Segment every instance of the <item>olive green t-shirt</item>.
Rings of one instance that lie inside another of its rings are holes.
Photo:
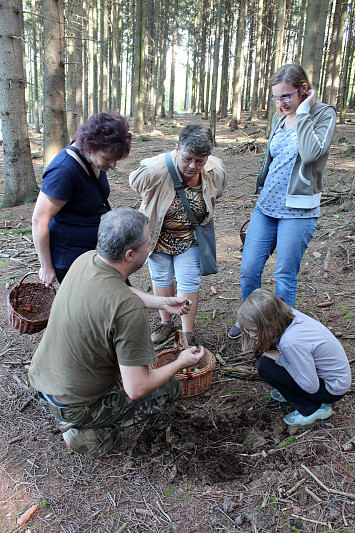
[[[63,281],[54,301],[47,328],[40,344],[34,355],[29,372],[30,383],[36,390],[53,396],[55,400],[63,404],[76,405],[83,405],[92,403],[110,390],[120,377],[119,364],[126,366],[136,366],[152,364],[156,362],[154,347],[151,341],[147,310],[142,300],[130,290],[121,276],[115,269],[100,260],[95,251],[90,251],[80,256],[73,264]]]

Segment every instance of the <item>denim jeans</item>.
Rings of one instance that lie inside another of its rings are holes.
[[[297,276],[299,272],[301,260],[317,226],[317,218],[303,218],[281,219],[266,216],[256,207],[251,218],[246,236],[243,252],[240,274],[240,279],[243,301],[256,289],[261,287],[261,277],[266,262],[276,245],[277,251],[276,269],[274,275],[276,282],[276,294],[284,299],[286,303],[292,307],[295,307],[297,288]]]
[[[177,291],[183,293],[194,293],[199,291],[201,277],[200,276],[200,263],[198,246],[191,247],[183,253],[178,255],[171,255],[159,252],[153,252],[148,259],[149,268],[152,280],[155,286],[165,288],[173,285],[174,279],[174,273],[177,284]]]
[[[300,413],[304,416],[309,416],[319,409],[322,403],[333,403],[340,400],[345,395],[334,395],[327,391],[323,379],[319,379],[320,385],[319,389],[316,393],[311,394],[302,389],[294,380],[284,367],[279,365],[273,360],[265,356],[261,356],[258,360],[257,369],[259,376],[270,385],[279,391],[289,404]]]

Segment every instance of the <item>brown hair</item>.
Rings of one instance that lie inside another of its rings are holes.
[[[291,307],[284,302],[284,300],[271,291],[264,289],[257,289],[251,293],[241,306],[238,312],[238,321],[242,334],[242,346],[243,350],[251,349],[255,342],[244,330],[256,329],[258,334],[256,342],[256,349],[263,352],[268,351],[270,347],[278,343],[282,335],[294,318]]]
[[[271,86],[273,86],[283,82],[293,86],[299,90],[303,85],[303,84],[307,84],[307,90],[311,89],[311,85],[309,81],[306,73],[302,67],[297,63],[289,63],[291,64],[286,64],[280,67],[272,77],[271,80]],[[302,98],[302,101],[307,98],[307,94],[300,93]]]
[[[125,118],[114,111],[109,111],[91,116],[77,131],[74,138],[77,146],[83,153],[100,151],[101,150],[106,151],[113,157],[118,160],[126,158],[129,154],[131,147],[131,134],[129,130],[128,122]]]

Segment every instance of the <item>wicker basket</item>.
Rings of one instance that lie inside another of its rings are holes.
[[[211,384],[213,369],[216,363],[215,356],[208,350],[204,347],[204,356],[199,362],[197,368],[186,368],[176,374],[182,385],[181,398],[185,398],[199,395],[208,390]],[[182,350],[187,348],[188,344],[185,336],[183,332],[179,330],[175,332],[175,337],[174,348],[163,351],[157,355],[159,361],[151,368],[158,368],[172,362],[178,357]],[[181,340],[184,346],[180,346],[179,340]]]
[[[7,305],[10,324],[22,333],[33,334],[43,330],[47,325],[52,305],[56,292],[53,286],[47,287],[42,283],[23,283],[26,277],[32,274],[38,275],[36,272],[30,272],[23,277],[20,281],[10,292],[7,299]]]
[[[249,219],[241,226],[240,231],[240,239],[242,243],[243,247],[244,246],[246,235],[248,227],[250,221]]]

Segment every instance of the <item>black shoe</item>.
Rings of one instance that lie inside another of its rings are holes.
[[[228,333],[228,337],[232,339],[234,339],[238,338],[241,334],[241,331],[238,322],[236,322],[230,329]]]

